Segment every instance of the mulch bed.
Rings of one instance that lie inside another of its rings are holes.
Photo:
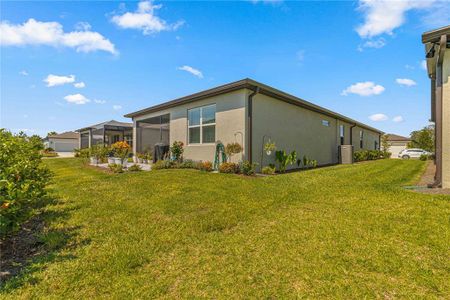
[[[417,188],[413,189],[415,191],[420,193],[429,194],[450,195],[450,189],[434,188],[429,188],[427,187],[434,183],[434,178],[436,170],[436,167],[433,161],[427,161],[427,166],[425,171],[422,175],[417,185]]]
[[[37,235],[44,229],[44,222],[40,216],[38,215],[29,220],[23,224],[18,232],[4,239],[0,240],[0,283],[3,283],[10,278],[18,274],[31,262],[33,258],[42,254],[45,250]]]

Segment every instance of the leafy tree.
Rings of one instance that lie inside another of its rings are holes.
[[[390,146],[387,139],[388,137],[385,133],[383,136],[382,134],[381,140],[381,144],[382,150],[387,152],[388,150],[389,152]]]
[[[421,130],[413,131],[410,136],[412,141],[407,144],[408,148],[419,148],[423,149],[427,151],[434,152],[434,127],[433,125],[422,128]]]
[[[49,133],[48,131],[47,136],[56,135],[57,135],[57,132],[53,131],[50,132]]]

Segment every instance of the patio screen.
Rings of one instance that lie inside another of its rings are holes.
[[[139,121],[138,121],[136,126],[137,130],[137,151],[141,153],[150,151],[153,153],[154,148],[155,144],[162,143],[160,144],[169,145],[170,129],[170,114],[166,114],[159,116]]]
[[[86,133],[81,133],[80,137],[81,141],[81,149],[84,149],[89,147],[89,134],[88,132]]]

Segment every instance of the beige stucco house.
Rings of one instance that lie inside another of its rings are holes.
[[[391,158],[398,158],[398,154],[403,150],[406,149],[408,144],[411,140],[410,138],[394,134],[387,134],[386,137],[387,142],[389,146],[388,150],[391,154]]]
[[[234,156],[234,160],[248,160],[260,164],[274,163],[274,154],[267,156],[263,151],[264,144],[270,140],[276,144],[278,150],[297,151],[302,158],[304,154],[311,159],[316,159],[319,165],[338,164],[338,146],[342,144],[352,144],[355,150],[364,149],[379,149],[381,131],[276,89],[250,79],[244,79],[207,90],[124,115],[133,119],[133,152],[137,153],[152,150],[155,143],[171,144],[175,141],[182,141],[185,145],[184,157],[189,159],[214,161],[215,143],[219,141],[225,144],[238,141],[243,147],[243,153]]]
[[[125,122],[120,122],[113,120],[89,126],[76,130],[80,134],[79,143],[79,149],[89,148],[94,145],[100,144],[109,145],[119,141],[127,141],[131,146],[133,143],[132,137],[133,135],[133,124]]]
[[[450,79],[450,25],[442,28],[427,32],[422,35],[422,41],[425,45],[426,58],[428,74],[431,81],[431,121],[435,122],[435,137],[436,159],[436,165],[435,186],[440,186],[444,188],[450,188]]]

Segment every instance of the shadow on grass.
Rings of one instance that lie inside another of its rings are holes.
[[[62,261],[77,258],[72,255],[60,255],[61,250],[74,248],[90,243],[89,239],[80,241],[76,239],[81,226],[61,226],[74,210],[79,209],[76,207],[70,207],[62,206],[62,201],[57,199],[48,197],[39,202],[38,207],[35,207],[37,213],[22,225],[19,231],[8,237],[0,241],[1,258],[0,259],[0,293],[8,293],[28,282],[28,283],[35,284],[37,280],[31,275],[36,272],[42,270],[49,263]],[[58,228],[53,228],[51,224],[58,224]]]

